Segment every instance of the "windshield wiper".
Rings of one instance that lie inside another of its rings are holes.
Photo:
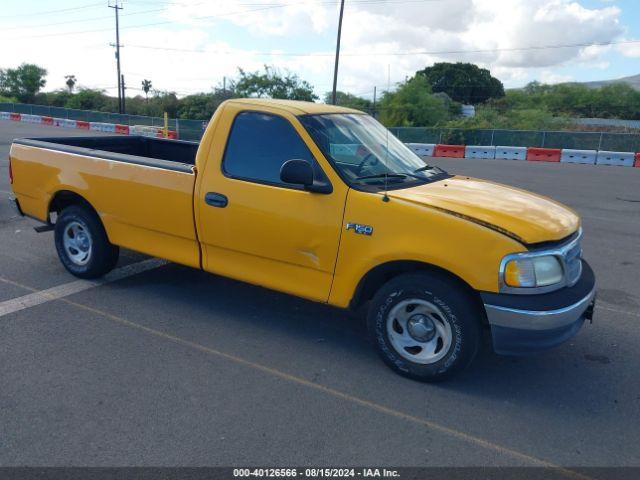
[[[419,168],[413,171],[415,172],[412,173],[417,173],[426,171],[431,170],[437,170],[439,174],[440,173],[444,173],[444,171],[440,168],[436,166],[429,165],[425,165],[425,166]]]
[[[391,178],[396,178],[401,179],[409,177],[424,181],[430,178],[420,175],[416,175],[411,173],[383,173],[379,174],[356,177],[356,180],[370,179]]]
[[[405,178],[409,175],[407,174],[395,173],[380,173],[382,174],[378,174],[362,176],[356,177],[356,180],[372,179],[387,178]]]

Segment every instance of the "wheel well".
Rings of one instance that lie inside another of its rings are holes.
[[[72,205],[81,205],[86,207],[95,212],[95,210],[87,200],[80,195],[71,191],[64,190],[56,192],[49,204],[49,214],[53,212],[58,215],[66,208]]]
[[[394,261],[385,263],[377,266],[372,269],[360,280],[349,306],[350,309],[357,310],[373,298],[377,291],[386,283],[395,277],[406,273],[423,272],[427,272],[445,277],[459,285],[461,289],[465,290],[478,306],[480,311],[484,312],[484,308],[479,294],[467,283],[462,279],[449,271],[437,266],[421,262],[420,261]],[[486,317],[482,319],[486,322]]]

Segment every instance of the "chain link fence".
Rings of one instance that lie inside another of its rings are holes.
[[[513,146],[604,150],[634,152],[640,151],[640,134],[600,132],[536,131],[518,130],[476,129],[446,129],[411,127],[396,127],[389,130],[405,143],[441,143],[488,146]],[[164,118],[63,108],[59,107],[12,103],[0,103],[0,111],[12,112],[88,121],[127,125],[164,126]],[[169,119],[169,128],[178,132],[179,138],[184,140],[199,141],[207,124],[206,120]]]
[[[389,128],[392,133],[405,143],[445,143],[470,145],[497,146],[541,147],[552,148],[585,149],[636,152],[640,151],[640,134],[626,133],[596,132],[540,131],[483,129],[466,130],[462,129],[441,129],[409,127]]]
[[[133,126],[134,125],[152,126],[161,128],[164,127],[164,120],[162,117],[122,114],[96,111],[73,109],[52,106],[48,106],[14,103],[6,103],[0,102],[0,111],[12,112],[19,113],[93,122],[109,123]],[[200,120],[169,119],[168,123],[169,129],[177,131],[179,138],[184,140],[199,141],[203,133],[207,122]]]

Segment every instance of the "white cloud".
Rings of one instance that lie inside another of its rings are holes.
[[[626,57],[633,58],[640,58],[640,40],[626,40],[629,42],[634,42],[632,43],[622,43],[616,46],[618,52],[619,52]]]
[[[640,43],[632,44],[541,49],[521,47],[606,43],[620,38],[624,33],[620,9],[607,3],[598,8],[587,8],[578,0],[438,0],[423,2],[399,0],[386,2],[346,2],[343,30],[342,56],[340,65],[339,88],[357,93],[371,92],[375,84],[380,92],[386,88],[389,68],[392,85],[437,61],[469,61],[488,68],[508,86],[517,86],[535,78],[560,81],[567,76],[553,72],[570,65],[604,69],[608,67],[608,56],[613,50],[631,58],[640,58]],[[150,28],[123,28],[123,68],[130,86],[139,87],[142,77],[151,78],[155,87],[186,93],[207,90],[221,81],[223,76],[236,76],[237,66],[247,70],[259,69],[265,63],[288,69],[314,84],[319,94],[328,91],[332,80],[334,40],[338,3],[316,0],[284,0],[286,7],[271,0],[231,0],[211,2],[199,0],[174,0],[161,15],[165,24]],[[80,83],[89,86],[112,86],[116,84],[113,51],[107,44],[113,41],[113,31],[93,32],[77,36],[8,40],[12,38],[33,36],[33,30],[25,29],[3,34],[0,20],[0,40],[10,47],[3,49],[2,66],[12,66],[26,60],[49,67],[49,88],[64,87],[64,74],[76,74]],[[271,40],[285,52],[314,51],[328,56],[267,56]],[[215,35],[230,23],[240,33],[228,38]],[[73,27],[63,26],[45,32],[68,31]],[[432,52],[416,55],[395,55],[399,52]],[[146,45],[165,50],[136,48],[135,45]],[[322,42],[326,45],[320,51],[316,45]]]
[[[164,17],[173,21],[196,26],[204,26],[211,25],[222,20],[230,21],[236,25],[246,28],[251,35],[275,36],[298,35],[310,32],[320,33],[328,27],[328,16],[331,10],[322,3],[312,0],[299,0],[295,2],[288,2],[287,8],[282,8],[282,3],[275,3],[271,0],[255,0],[250,4],[242,0],[230,0],[210,2],[205,2],[201,0],[181,0],[168,6]]]
[[[542,83],[553,84],[569,82],[574,80],[573,76],[567,75],[558,74],[552,71],[548,70],[543,70],[540,74],[539,79]]]

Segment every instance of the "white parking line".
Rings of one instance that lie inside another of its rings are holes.
[[[78,280],[9,300],[0,303],[0,317],[38,305],[65,297],[99,286],[123,279],[130,276],[160,267],[168,263],[167,261],[155,258],[128,265],[114,270],[100,279],[96,280]],[[0,277],[0,280],[6,283],[14,283],[9,280]]]

